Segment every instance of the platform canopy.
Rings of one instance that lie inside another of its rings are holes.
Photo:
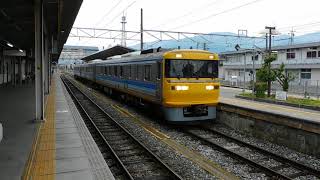
[[[109,57],[115,56],[116,55],[120,55],[136,51],[134,49],[117,45],[117,46],[112,47],[108,49],[104,50],[98,52],[83,58],[81,60],[87,61],[87,62],[92,60],[99,59],[105,60]]]
[[[34,47],[35,22],[34,7],[35,2],[37,1],[41,3],[41,0],[2,0],[0,4],[0,44],[4,49],[15,50],[25,50],[27,54],[32,56],[32,54]],[[52,51],[52,60],[56,62],[66,41],[82,3],[82,0],[42,0],[43,6],[44,27],[47,32],[47,37],[53,41],[49,45],[49,47]],[[14,46],[10,48],[10,44]]]

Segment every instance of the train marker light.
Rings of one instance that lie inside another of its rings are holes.
[[[182,58],[182,54],[176,54],[176,58]]]
[[[13,44],[12,44],[8,42],[6,44],[8,45],[6,46],[13,47]]]
[[[175,90],[180,91],[184,91],[189,90],[189,87],[187,86],[175,86]]]
[[[206,88],[206,90],[214,90],[214,86],[212,85],[207,85]]]

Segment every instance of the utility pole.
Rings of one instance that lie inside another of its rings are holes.
[[[121,42],[121,46],[127,47],[126,46],[126,30],[125,26],[127,22],[126,21],[126,17],[123,13],[121,24],[122,24],[122,33]]]
[[[244,54],[244,79],[243,90],[243,94],[245,92],[246,86],[246,51]]]
[[[255,62],[256,58],[255,60],[256,56],[256,51],[254,47],[252,53],[253,54],[252,63],[252,93],[254,96],[255,90],[255,72],[256,74],[255,69]]]
[[[206,43],[204,43],[203,46],[203,50],[204,50],[208,49],[206,47]]]
[[[292,29],[290,32],[290,45],[293,45],[294,41],[294,36],[295,36],[294,32],[296,32]]]
[[[140,50],[143,51],[143,10],[141,7],[141,22],[140,31],[141,37],[141,41],[140,44],[141,42],[140,46]]]
[[[269,47],[268,52],[270,58],[272,52],[271,50],[272,30],[275,30],[275,27],[272,27],[266,26],[265,29],[269,30]],[[269,75],[267,84],[268,86],[268,97],[270,97],[271,93],[271,81],[269,77],[270,77],[271,71],[271,62],[268,62],[268,75]]]

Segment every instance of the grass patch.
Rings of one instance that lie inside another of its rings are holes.
[[[311,106],[320,107],[320,100],[309,99],[301,98],[297,98],[288,96],[288,98],[285,102],[293,104],[302,105]],[[257,98],[256,96],[251,93],[242,93],[238,95],[246,97],[251,98]],[[258,98],[259,99],[267,99],[269,100],[278,101],[275,99],[275,95],[270,96],[272,97]]]
[[[288,97],[287,101],[286,102],[290,103],[303,105],[312,106],[320,107],[320,100],[309,99],[301,98]]]

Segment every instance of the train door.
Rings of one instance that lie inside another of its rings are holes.
[[[128,82],[130,78],[131,80],[131,65],[124,66],[125,69],[124,74],[125,81],[124,82],[124,87],[127,91],[128,87]]]
[[[97,68],[96,64],[93,64],[92,67],[92,81],[95,82],[96,82],[96,80]]]
[[[163,67],[162,69],[162,62],[164,61],[157,61],[156,64],[156,98],[160,100],[161,100],[162,94],[162,73],[163,75],[162,71]]]

